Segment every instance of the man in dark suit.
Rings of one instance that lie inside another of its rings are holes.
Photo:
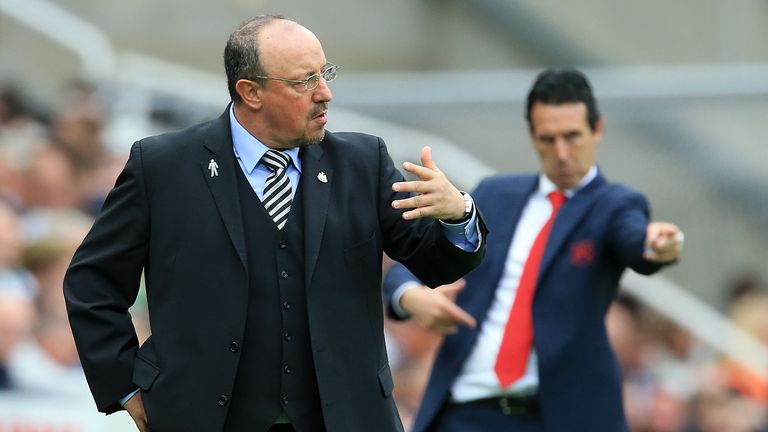
[[[466,277],[466,288],[452,301],[457,287],[441,287],[436,290],[425,290],[405,268],[395,265],[384,278],[390,315],[401,320],[410,316],[431,329],[448,334],[438,353],[413,431],[536,431],[615,432],[627,430],[623,409],[620,371],[606,335],[603,316],[617,292],[620,276],[627,267],[648,275],[679,258],[683,234],[673,224],[649,221],[649,206],[642,195],[624,186],[607,182],[595,164],[595,151],[605,129],[586,77],[576,70],[548,70],[539,75],[528,97],[527,115],[533,146],[540,158],[541,170],[539,174],[498,176],[483,180],[473,193],[494,236],[488,239],[487,256],[483,263]]]
[[[468,195],[457,190],[433,162],[428,147],[421,151],[422,165],[403,164],[418,179],[406,183],[394,166],[381,139],[364,134],[324,132],[331,92],[328,86],[339,67],[327,62],[319,40],[308,29],[282,16],[260,16],[244,22],[229,38],[224,57],[232,103],[219,119],[182,131],[144,139],[134,144],[127,163],[94,226],[73,258],[64,286],[70,320],[85,372],[99,410],[109,413],[126,407],[141,431],[392,431],[403,430],[392,397],[392,380],[384,346],[381,283],[382,251],[405,263],[427,283],[435,286],[454,280],[478,265],[484,253],[485,228]],[[139,349],[128,310],[137,295],[142,270],[145,278],[152,335]]]

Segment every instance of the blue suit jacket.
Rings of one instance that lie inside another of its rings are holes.
[[[542,261],[533,304],[534,343],[539,363],[539,395],[545,431],[617,432],[627,430],[623,407],[620,369],[607,337],[604,320],[607,309],[617,293],[620,276],[627,266],[643,274],[653,273],[662,267],[642,259],[649,208],[645,197],[622,185],[610,184],[600,174],[565,203],[555,220]],[[492,177],[484,180],[472,194],[478,208],[482,210],[490,232],[485,260],[466,277],[467,287],[457,298],[457,304],[483,323],[494,298],[517,224],[526,203],[538,184],[538,175]],[[414,428],[416,432],[426,431],[450,395],[450,389],[476,342],[480,330],[461,327],[459,332],[446,338],[438,353]],[[397,264],[387,275],[384,286],[387,301],[396,288],[406,281],[415,279],[405,267]],[[388,300],[390,316],[395,317]]]

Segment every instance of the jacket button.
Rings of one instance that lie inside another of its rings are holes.
[[[287,246],[287,242],[285,240],[281,240],[279,243],[279,248],[281,249],[285,249]]]
[[[283,279],[287,279],[288,278],[288,274],[287,271],[282,270],[280,274]]]
[[[292,337],[290,333],[286,332],[285,334],[284,332],[284,340],[290,342],[292,339]]]
[[[288,399],[287,395],[285,395],[281,397],[281,402],[283,405],[287,405],[288,403]]]
[[[229,349],[232,353],[236,353],[238,352],[240,348],[238,343],[236,342],[231,342]]]
[[[287,301],[283,301],[283,305],[282,303],[283,308],[287,310],[291,308],[291,304]]]
[[[291,373],[291,369],[288,365],[284,365],[283,369],[284,373],[289,374]]]
[[[228,402],[228,397],[225,395],[220,395],[218,399],[218,405],[222,407],[224,407]]]

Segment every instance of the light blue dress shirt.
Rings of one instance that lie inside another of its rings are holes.
[[[235,117],[233,107],[230,107],[229,113],[234,152],[238,162],[249,183],[261,201],[262,200],[264,187],[267,177],[273,172],[264,164],[259,163],[269,148],[245,130]],[[301,173],[301,161],[299,157],[299,148],[296,147],[282,151],[290,156],[291,162],[285,170],[291,185],[291,200],[295,196]]]

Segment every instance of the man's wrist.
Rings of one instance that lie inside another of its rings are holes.
[[[461,191],[460,192],[464,200],[464,213],[462,217],[457,219],[442,219],[443,222],[450,224],[459,224],[467,222],[470,218],[474,209],[474,203],[470,195],[467,192]]]
[[[127,402],[135,395],[139,392],[140,389],[137,388],[127,395],[119,400],[119,403],[124,407]]]
[[[397,317],[401,319],[406,319],[410,318],[410,314],[403,308],[401,302],[402,298],[406,291],[413,289],[419,288],[421,284],[416,281],[409,281],[411,282],[406,282],[400,285],[393,294],[391,303],[392,309]]]

